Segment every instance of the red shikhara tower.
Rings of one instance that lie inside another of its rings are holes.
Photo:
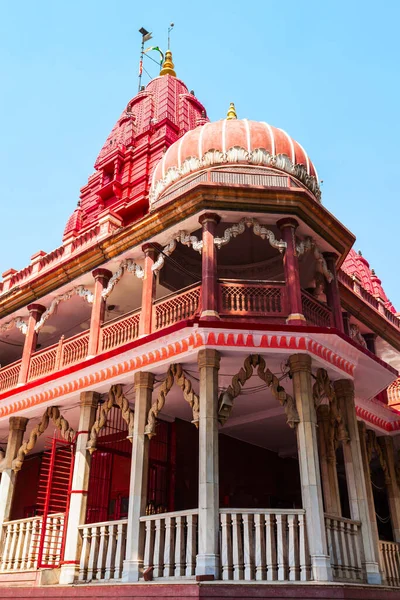
[[[396,598],[400,584],[400,540],[399,415],[400,319],[365,257],[351,249],[356,238],[322,205],[317,170],[304,148],[282,129],[238,116],[232,103],[225,118],[210,123],[204,107],[176,75],[169,50],[160,74],[128,103],[96,159],[95,167],[65,228],[62,245],[50,253],[36,252],[25,270],[7,270],[0,285],[0,439],[4,441],[0,457],[0,584],[2,596],[37,597],[76,596],[76,584],[86,597],[127,594],[148,598],[158,595],[181,597],[305,597],[338,593],[347,598]]]

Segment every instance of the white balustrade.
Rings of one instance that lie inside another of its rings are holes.
[[[325,515],[325,520],[327,536],[328,552],[330,557],[333,575],[336,580],[351,581],[364,581],[364,576],[362,566],[362,553],[361,524],[360,522],[340,517],[329,515]]]
[[[79,527],[82,543],[78,580],[81,581],[102,581],[117,580],[122,577],[123,562],[125,558],[126,541],[127,531],[127,520],[121,520],[83,525]]]
[[[380,548],[381,560],[383,567],[386,586],[387,585],[395,587],[400,587],[400,544],[394,542],[380,541],[379,544]]]
[[[157,514],[141,517],[141,521],[145,530],[144,547],[144,570],[153,567],[153,578],[193,577],[195,573],[197,546],[197,522],[198,510],[192,510]]]
[[[310,558],[307,545],[304,510],[273,510],[220,509],[221,567],[221,576],[223,580],[249,581],[253,580],[284,581],[306,581],[311,579]]]

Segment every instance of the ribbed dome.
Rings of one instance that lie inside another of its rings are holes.
[[[225,119],[211,123],[207,123],[188,132],[168,148],[163,158],[157,165],[153,174],[150,196],[153,202],[173,183],[190,173],[217,165],[237,163],[267,166],[288,172],[304,184],[315,196],[319,201],[320,195],[317,172],[303,147],[285,132],[264,122],[251,121],[246,119]]]

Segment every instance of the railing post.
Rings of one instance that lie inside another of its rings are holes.
[[[108,282],[112,275],[110,271],[106,269],[98,268],[92,272],[95,281],[93,301],[91,315],[88,348],[88,356],[96,356],[99,349],[99,342],[101,330],[101,325],[104,320],[106,305],[106,301],[102,296],[102,292],[107,286]]]
[[[16,474],[12,469],[12,462],[16,457],[19,449],[22,444],[25,431],[29,420],[23,417],[10,417],[9,422],[9,430],[6,453],[4,461],[4,465],[1,476],[0,487],[0,548],[3,541],[3,523],[10,519],[13,497],[16,479]]]
[[[66,584],[73,583],[78,574],[80,550],[81,543],[78,526],[85,523],[90,469],[91,456],[87,449],[87,444],[91,429],[95,420],[99,396],[98,392],[89,391],[80,393],[80,408],[79,427],[77,435],[70,501],[63,563],[61,567],[60,584]]]
[[[330,444],[331,434],[331,426],[330,409],[329,405],[321,404],[317,410],[318,436],[318,444],[320,460],[323,495],[325,503],[325,512],[330,515],[341,516],[341,510],[336,461],[336,454],[334,444]]]
[[[198,360],[200,375],[199,402],[200,406],[199,425],[199,522],[198,531],[199,538],[198,553],[196,563],[196,575],[213,575],[215,579],[219,579],[219,552],[218,547],[219,525],[219,484],[218,461],[218,432],[217,413],[218,391],[218,374],[220,363],[220,353],[213,349],[204,349],[199,351]]]
[[[214,242],[216,228],[221,218],[217,214],[209,213],[205,213],[200,217],[199,221],[202,226],[202,239],[203,243],[202,254],[202,277],[201,300],[202,312],[200,318],[213,320],[219,318],[218,309],[217,261],[217,249]]]
[[[396,473],[395,458],[394,454],[393,439],[389,436],[382,436],[376,439],[383,452],[387,467],[387,471],[385,474],[385,480],[392,527],[394,539],[395,542],[400,543],[400,490]]]
[[[343,444],[343,450],[351,516],[353,520],[361,521],[362,525],[361,530],[364,551],[365,569],[368,583],[380,585],[382,581],[379,566],[379,548],[374,537],[371,525],[367,496],[367,488],[364,473],[362,455],[354,401],[354,382],[345,378],[334,382],[335,391],[349,435],[350,441]]]
[[[142,250],[144,253],[144,264],[143,268],[144,272],[142,291],[142,301],[139,328],[139,336],[147,335],[151,333],[154,325],[153,320],[153,303],[155,298],[156,288],[156,276],[153,271],[152,268],[155,262],[157,250],[153,245],[147,244],[142,246]]]
[[[311,375],[311,356],[304,354],[296,354],[289,357],[289,364],[293,382],[294,395],[300,420],[297,426],[297,438],[303,507],[306,511],[306,522],[312,566],[313,579],[317,581],[332,581],[332,572],[328,553],[322,495],[316,427],[316,414],[313,397]]]
[[[287,245],[283,258],[286,286],[290,313],[286,322],[293,325],[304,325],[306,320],[303,314],[301,294],[300,280],[298,256],[296,246],[296,230],[298,226],[298,222],[292,218],[285,218],[278,221],[277,225],[280,230],[283,239]]]
[[[47,309],[43,306],[38,304],[32,304],[28,306],[29,314],[28,324],[24,344],[20,370],[18,380],[19,385],[26,383],[28,378],[31,356],[36,349],[38,334],[35,330],[35,326],[40,319],[43,313]]]
[[[340,331],[344,333],[344,328],[340,298],[338,283],[337,279],[336,264],[337,255],[334,253],[327,252],[323,254],[326,261],[328,270],[332,273],[333,277],[331,282],[326,281],[326,290],[327,302],[332,311],[333,321],[334,326]]]
[[[145,515],[147,495],[149,449],[149,440],[145,432],[145,428],[148,414],[151,404],[154,381],[154,374],[147,372],[137,372],[134,377],[135,391],[134,425],[133,430],[130,484],[126,557],[123,567],[123,581],[128,582],[138,581],[143,569],[144,559],[145,524],[140,521],[140,517]]]

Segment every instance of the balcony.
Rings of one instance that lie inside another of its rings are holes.
[[[284,324],[289,314],[287,291],[285,283],[260,280],[243,280],[225,279],[218,281],[218,303],[220,317],[235,322],[242,322],[258,320],[262,323]],[[90,330],[88,329],[66,340],[63,335],[57,343],[32,353],[28,372],[27,383],[79,363],[88,358],[88,350]],[[201,309],[201,285],[197,283],[184,289],[166,296],[153,303],[152,332],[157,332],[179,322],[199,316]],[[138,338],[141,311],[136,309],[102,325],[97,354],[101,354],[122,346]],[[319,327],[330,327],[332,323],[332,314],[330,309],[307,292],[302,290],[302,305],[307,324]],[[22,361],[18,360],[0,369],[0,394],[17,386]]]

